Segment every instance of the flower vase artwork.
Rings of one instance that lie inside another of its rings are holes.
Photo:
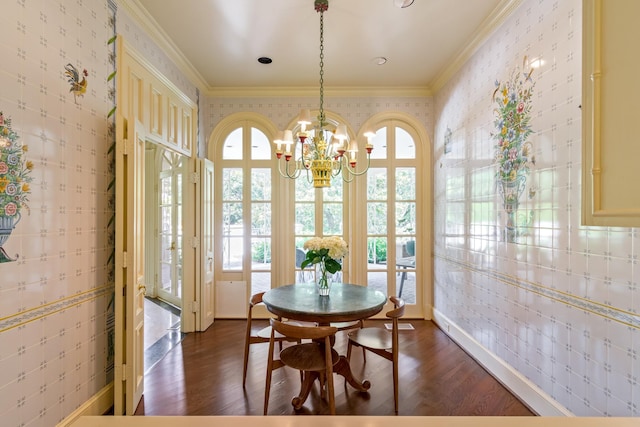
[[[306,241],[303,246],[306,251],[305,258],[301,264],[302,271],[309,265],[315,265],[315,282],[319,296],[329,296],[333,277],[333,275],[342,270],[341,260],[348,254],[348,245],[341,237],[335,236],[322,238],[315,237]]]
[[[0,111],[0,263],[15,261],[17,257],[12,259],[3,247],[21,218],[21,208],[28,209],[27,203],[27,196],[30,191],[29,183],[33,180],[30,174],[33,168],[33,163],[24,159],[24,153],[28,150],[27,146],[19,142],[17,133],[12,128],[10,118],[5,118]]]
[[[526,56],[523,61],[522,69],[514,69],[508,80],[502,82],[496,81],[496,87],[492,99],[496,106],[494,123],[496,132],[491,134],[492,138],[496,141],[495,150],[495,162],[498,168],[496,175],[496,183],[503,202],[503,206],[507,215],[507,222],[505,232],[505,240],[515,242],[519,234],[517,219],[517,210],[519,206],[521,196],[525,189],[530,171],[530,165],[535,165],[535,158],[532,152],[532,144],[528,140],[533,131],[530,126],[533,88],[535,84],[532,78],[533,68],[526,68],[529,64]]]

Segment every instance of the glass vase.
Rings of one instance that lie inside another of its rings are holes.
[[[332,282],[334,276],[327,271],[324,262],[319,263],[315,264],[315,280],[317,291],[320,296],[329,296]]]

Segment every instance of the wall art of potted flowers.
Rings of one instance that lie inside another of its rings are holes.
[[[10,118],[5,118],[2,112],[0,112],[0,263],[14,261],[18,258],[11,258],[3,247],[21,218],[21,212],[23,208],[28,212],[27,202],[30,191],[29,183],[33,180],[30,174],[33,168],[33,162],[25,160],[25,154],[29,147],[18,141],[19,137],[12,127]]]
[[[529,63],[526,56],[521,69],[515,68],[511,73],[508,79],[502,82],[496,81],[492,99],[495,105],[494,114],[494,120],[495,132],[491,133],[491,137],[495,140],[496,185],[503,201],[503,206],[507,214],[507,223],[505,231],[506,241],[515,242],[519,233],[517,226],[516,215],[521,196],[525,189],[531,165],[535,165],[535,159],[529,138],[533,132],[530,126],[533,88],[535,84],[532,78],[533,68],[527,68]]]

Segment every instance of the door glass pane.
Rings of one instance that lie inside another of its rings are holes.
[[[415,143],[413,139],[408,132],[401,128],[395,128],[395,154],[397,159],[415,159]]]
[[[271,149],[268,138],[266,136],[263,132],[255,128],[251,128],[251,160],[268,160],[272,157]]]
[[[387,289],[387,285],[386,287],[387,281],[386,272],[369,271],[367,276],[368,278],[368,287],[381,292],[386,295],[388,294]]]
[[[251,241],[252,270],[270,270],[271,262],[271,238],[252,238]]]
[[[223,269],[228,270],[242,270],[243,241],[243,237],[239,236],[226,235],[223,239]]]
[[[239,160],[243,158],[243,148],[242,139],[243,137],[242,128],[238,128],[231,132],[224,142],[223,149],[223,159],[228,160]]]
[[[252,272],[251,275],[252,290],[252,294],[256,294],[256,293],[268,291],[271,287],[271,272]]]

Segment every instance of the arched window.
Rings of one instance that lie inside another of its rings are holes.
[[[216,282],[247,283],[247,294],[253,294],[271,289],[273,280],[272,256],[273,250],[274,216],[278,214],[278,208],[274,205],[273,190],[274,170],[272,160],[272,148],[270,142],[272,130],[258,120],[239,119],[225,124],[213,151],[215,178],[215,192],[214,197],[216,209],[214,224],[215,244],[214,253]]]
[[[411,124],[406,121],[386,115],[379,118],[372,118],[365,126],[374,131],[375,135],[372,141],[374,147],[371,158],[371,166],[366,176],[366,182],[360,183],[359,192],[361,201],[359,209],[366,218],[366,227],[358,229],[359,241],[366,245],[366,281],[369,286],[377,289],[388,295],[401,296],[409,306],[414,306],[422,302],[424,287],[419,285],[420,279],[429,269],[423,269],[425,256],[421,251],[429,247],[429,243],[421,241],[421,227],[428,227],[427,219],[422,206],[429,189],[425,188],[423,174],[426,167],[420,163],[422,147],[419,135]],[[415,308],[421,312],[421,305]]]

